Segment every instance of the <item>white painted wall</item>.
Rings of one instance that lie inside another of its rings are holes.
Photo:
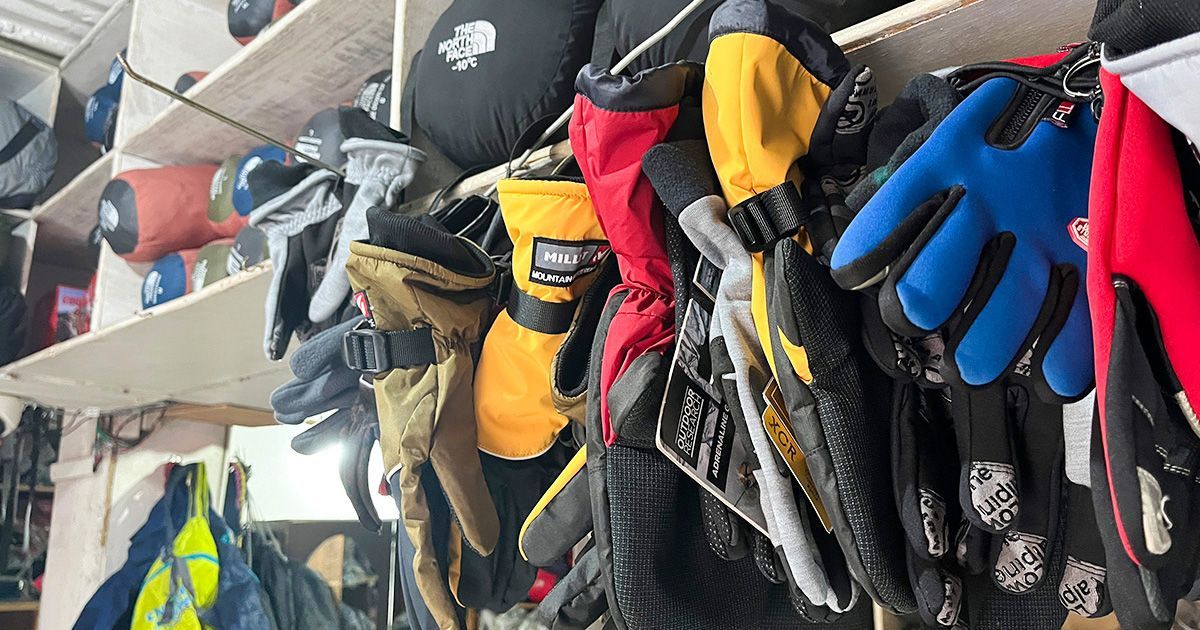
[[[292,437],[306,429],[307,425],[292,426],[280,425],[264,427],[232,427],[230,431],[229,457],[239,457],[252,468],[249,486],[252,519],[264,521],[309,521],[356,520],[356,515],[342,488],[339,478],[338,465],[341,452],[335,448],[310,456],[301,455],[291,450],[290,441]],[[394,503],[389,497],[374,495],[376,509],[383,520],[393,520],[399,517]],[[373,451],[369,471],[373,484],[383,476],[382,461],[377,444]]]

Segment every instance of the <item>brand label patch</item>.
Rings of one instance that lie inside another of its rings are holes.
[[[193,291],[198,291],[204,287],[204,281],[207,271],[209,260],[204,257],[196,262],[192,272],[192,283]]]
[[[455,26],[453,36],[438,43],[437,54],[443,57],[452,70],[459,72],[477,67],[479,56],[494,51],[496,47],[496,28],[491,22],[484,20],[477,20]]]
[[[1082,249],[1086,252],[1089,248],[1089,222],[1087,218],[1081,217],[1077,217],[1068,224],[1068,231],[1073,241]]]
[[[1069,127],[1071,117],[1076,108],[1077,104],[1070,101],[1062,101],[1053,113],[1049,117],[1050,122],[1056,126],[1065,129]]]
[[[353,293],[352,299],[354,304],[359,310],[371,327],[375,328],[376,324],[372,312],[369,300],[364,290]]]
[[[611,249],[607,241],[568,241],[534,237],[529,281],[546,286],[568,287],[579,278],[595,270],[603,261]]]
[[[102,199],[99,208],[99,215],[101,227],[106,231],[112,231],[117,228],[119,221],[119,213],[114,203],[108,199]]]

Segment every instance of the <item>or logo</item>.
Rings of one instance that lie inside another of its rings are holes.
[[[119,221],[119,213],[114,203],[108,199],[102,199],[99,208],[99,216],[102,229],[110,232],[117,228]]]
[[[231,249],[227,258],[226,270],[229,275],[234,275],[244,268],[246,257],[240,250],[236,248]]]
[[[1174,526],[1167,513],[1166,507],[1171,498],[1164,493],[1158,481],[1152,473],[1139,466],[1137,472],[1139,482],[1142,508],[1142,524],[1147,551],[1155,555],[1162,555],[1168,552],[1172,546],[1172,537],[1170,531]]]
[[[162,274],[156,270],[151,270],[148,274],[143,285],[142,294],[142,300],[144,305],[152,305],[157,303],[157,299],[162,293],[161,282],[162,284]]]
[[[978,461],[971,463],[968,478],[972,504],[982,520],[995,530],[1006,530],[1015,520],[1018,512],[1018,495],[1015,469],[1011,464],[996,462],[986,462]]]
[[[1064,608],[1090,618],[1100,611],[1101,605],[1105,600],[1105,586],[1106,568],[1084,561],[1068,555],[1063,577],[1059,586],[1059,599]]]
[[[938,493],[921,487],[918,491],[920,509],[929,555],[935,558],[941,558],[947,550],[948,540],[948,531],[945,520],[946,508],[946,503]]]
[[[1082,249],[1086,252],[1089,248],[1089,220],[1084,217],[1077,217],[1068,224],[1068,229],[1071,239]]]
[[[353,294],[352,299],[354,304],[359,310],[373,329],[376,326],[370,303],[365,291],[358,291]]]
[[[248,175],[262,163],[263,159],[256,155],[248,159],[243,166],[241,171],[237,174],[237,178],[235,184],[237,188],[245,190],[249,188],[248,181]]]
[[[203,288],[209,262],[208,258],[202,258],[196,262],[192,272],[192,285],[193,291],[198,291]]]
[[[681,410],[679,424],[676,434],[676,445],[681,452],[696,453],[698,430],[705,406],[704,400],[698,392],[689,388],[685,392]]]
[[[1077,104],[1070,101],[1062,101],[1053,113],[1049,117],[1050,122],[1056,126],[1065,129],[1069,127],[1070,123],[1070,119],[1076,108]]]
[[[1034,587],[1041,580],[1045,566],[1045,554],[1047,541],[1044,537],[1028,533],[1008,531],[1004,535],[994,571],[995,583],[1003,589],[1013,593],[1023,593]]]
[[[529,278],[531,282],[547,286],[564,287],[570,286],[579,278],[592,272],[600,265],[612,249],[606,241],[567,241],[536,237],[535,236]]]
[[[437,54],[443,57],[452,70],[459,72],[477,67],[479,56],[494,51],[496,46],[496,28],[491,22],[484,20],[477,20],[459,25],[454,27],[454,36],[438,43]]]
[[[223,164],[216,172],[213,177],[210,184],[210,201],[215,200],[221,193],[224,188],[224,184],[226,168]]]
[[[959,578],[949,573],[939,571],[943,586],[944,595],[941,609],[937,612],[937,622],[944,627],[957,627],[961,616],[962,584]]]
[[[852,134],[862,131],[870,121],[874,119],[878,108],[878,95],[873,79],[873,73],[868,67],[856,78],[853,89],[837,122],[835,132],[844,135]]]

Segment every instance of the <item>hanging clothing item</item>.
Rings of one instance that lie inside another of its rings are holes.
[[[433,548],[429,505],[421,476],[435,473],[465,542],[484,556],[492,552],[497,543],[499,520],[482,471],[477,444],[473,396],[474,356],[490,314],[495,270],[490,258],[471,241],[447,233],[436,220],[426,216],[418,219],[375,208],[367,210],[369,241],[352,242],[346,267],[357,304],[369,326],[347,334],[347,360],[353,369],[375,374],[375,394],[380,424],[380,444],[388,476],[397,472],[405,511],[401,516],[416,549],[414,570],[424,599],[441,626],[454,627],[457,623],[455,608]]]
[[[593,284],[611,249],[599,224],[585,183],[563,179],[505,179],[498,183],[500,210],[514,248],[512,255],[513,286],[505,309],[499,314],[489,330],[483,346],[476,375],[475,403],[480,450],[505,459],[531,459],[550,449],[569,420],[557,410],[552,397],[551,366],[575,320],[581,300]]]
[[[709,151],[728,206],[728,220],[742,242],[742,253],[731,256],[749,259],[749,279],[736,292],[749,291],[750,331],[732,321],[726,344],[753,348],[743,365],[731,348],[735,372],[751,373],[759,361],[767,369],[755,384],[747,382],[738,396],[761,463],[762,504],[772,539],[807,605],[843,612],[852,608],[861,590],[858,582],[850,579],[843,553],[817,520],[821,511],[798,506],[792,483],[795,470],[775,462],[773,438],[759,421],[766,407],[763,397],[769,375],[785,360],[792,364],[788,369],[811,379],[802,346],[792,347],[792,356],[775,356],[768,306],[776,242],[790,239],[800,227],[800,204],[795,182],[795,163],[808,153],[818,128],[835,123],[821,114],[832,92],[851,74],[847,61],[831,39],[812,22],[761,0],[733,0],[722,5],[713,15],[704,91],[704,120]],[[794,416],[803,405],[812,405],[810,393],[805,401],[794,394],[782,412]],[[796,378],[794,374],[775,374],[785,395],[782,380]],[[752,332],[751,340],[729,341]],[[798,438],[805,434],[791,427],[788,432]],[[823,445],[805,444],[804,452]],[[784,422],[799,423],[802,418],[790,417]],[[839,92],[854,94],[852,87]]]
[[[51,127],[14,101],[0,97],[0,208],[31,208],[49,183],[56,169],[58,158],[56,137]]]
[[[1111,562],[1133,561],[1138,575],[1126,571],[1111,590],[1123,624],[1150,628],[1171,622],[1175,600],[1190,592],[1200,561],[1200,544],[1182,532],[1200,515],[1200,468],[1200,425],[1192,402],[1200,399],[1200,361],[1195,354],[1200,342],[1194,323],[1200,311],[1200,242],[1197,237],[1195,192],[1200,189],[1200,164],[1185,140],[1106,67],[1100,77],[1104,97],[1090,199],[1088,287],[1096,352],[1097,413],[1104,475],[1091,478],[1096,503],[1108,502],[1114,519],[1100,522],[1107,531],[1106,549]]]
[[[502,4],[481,0],[454,0],[434,23],[424,46],[414,61],[404,88],[402,130],[413,135],[419,127],[442,153],[461,168],[495,165],[508,160],[528,130],[539,132],[571,103],[573,78],[590,55],[600,0],[511,0]]]

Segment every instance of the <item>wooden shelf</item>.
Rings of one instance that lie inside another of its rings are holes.
[[[0,601],[0,614],[26,612],[34,612],[38,610],[41,603],[37,600],[12,600],[10,601]]]
[[[1059,0],[1048,12],[1045,0],[915,0],[893,10],[837,32],[832,37],[848,54],[852,63],[862,63],[874,68],[881,103],[890,102],[910,78],[917,74],[971,63],[1051,52],[1061,45],[1084,40],[1094,12],[1095,2],[1091,0]]]
[[[142,312],[108,328],[88,333],[50,347],[0,369],[0,391],[61,408],[110,410],[137,407],[168,401],[206,406],[225,405],[257,411],[269,410],[269,392],[291,376],[286,362],[269,362],[262,353],[263,305],[271,274],[270,263],[265,263],[192,294]],[[225,424],[265,424],[269,414],[245,414],[231,408],[206,414],[204,420]]]
[[[321,109],[334,106],[353,97],[362,80],[378,70],[391,66],[394,3],[374,0],[307,0],[194,86],[188,93],[192,99],[279,140],[290,141],[307,119]],[[121,142],[124,151],[161,163],[219,162],[230,155],[262,143],[258,140],[175,101],[171,103],[143,128]],[[136,90],[148,90],[143,86],[131,86]]]
[[[35,254],[38,258],[69,266],[82,267],[95,266],[96,260],[87,243],[88,235],[97,223],[97,208],[101,194],[112,176],[114,152],[109,152],[83,170],[69,183],[34,210],[33,219],[39,223],[39,234]]]

